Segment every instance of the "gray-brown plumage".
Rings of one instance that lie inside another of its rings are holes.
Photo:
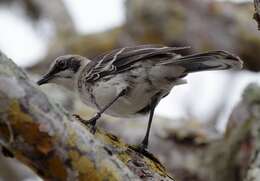
[[[42,79],[38,81],[39,85],[50,82],[56,78],[65,78],[73,80],[75,85],[75,90],[79,95],[82,101],[86,104],[98,110],[98,114],[89,121],[95,129],[96,121],[104,112],[112,116],[125,117],[142,114],[146,114],[150,112],[149,122],[146,134],[140,148],[143,150],[147,148],[150,128],[153,116],[154,110],[159,101],[168,94],[174,86],[185,83],[184,77],[189,73],[211,70],[240,69],[242,66],[242,61],[236,56],[224,51],[214,51],[184,56],[177,54],[178,50],[186,49],[188,47],[167,47],[159,45],[143,45],[139,46],[120,48],[96,57],[91,60],[78,55],[67,55],[58,57],[54,62],[48,72]]]

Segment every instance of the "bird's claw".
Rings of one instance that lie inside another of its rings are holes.
[[[161,165],[162,166],[163,166],[159,160],[151,153],[149,152],[146,145],[142,144],[138,145],[130,146],[130,148],[138,153],[139,153],[144,156],[157,163]]]
[[[82,119],[79,115],[75,114],[72,114],[72,116],[76,119],[81,122],[85,122],[87,120]]]
[[[94,134],[95,134],[96,130],[96,122],[98,118],[96,117],[98,116],[95,116],[92,118],[88,120],[82,119],[79,115],[75,114],[72,115],[72,116],[85,125],[90,128],[90,132]]]
[[[97,119],[98,118],[95,117],[91,118],[92,119],[86,121],[84,124],[88,126],[89,128],[90,126],[90,132],[93,134],[95,134],[96,130],[96,123]]]
[[[145,145],[141,143],[141,144],[134,146],[133,149],[139,153],[144,154],[142,155],[147,155],[145,154],[149,153],[146,145]]]

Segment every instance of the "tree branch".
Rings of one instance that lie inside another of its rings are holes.
[[[251,84],[247,89],[244,94],[246,95],[247,104],[246,105],[249,111],[250,118],[253,124],[251,130],[253,139],[252,140],[254,147],[251,158],[251,161],[246,176],[245,181],[258,181],[260,178],[260,121],[259,123],[260,117],[260,87],[254,84]]]
[[[254,2],[255,12],[253,17],[256,21],[258,25],[258,30],[260,30],[260,0],[254,0]]]
[[[88,128],[73,118],[60,106],[49,100],[34,83],[30,81],[26,74],[4,55],[0,51],[0,142],[8,156],[14,155],[20,161],[34,170],[38,175],[47,180],[117,180],[172,180],[168,175],[161,164],[137,153],[115,136],[104,132],[100,130],[94,135],[89,132]]]

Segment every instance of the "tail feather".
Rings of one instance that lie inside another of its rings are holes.
[[[165,62],[162,64],[170,64],[179,65],[185,68],[187,70],[184,72],[188,73],[202,71],[216,70],[235,69],[241,69],[243,64],[242,60],[240,58],[225,51],[209,51],[211,52],[201,53],[195,54],[181,57],[176,60],[169,62]]]

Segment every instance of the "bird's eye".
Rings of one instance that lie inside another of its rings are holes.
[[[64,61],[60,61],[58,64],[59,68],[64,69],[62,68],[66,68],[66,63]]]

